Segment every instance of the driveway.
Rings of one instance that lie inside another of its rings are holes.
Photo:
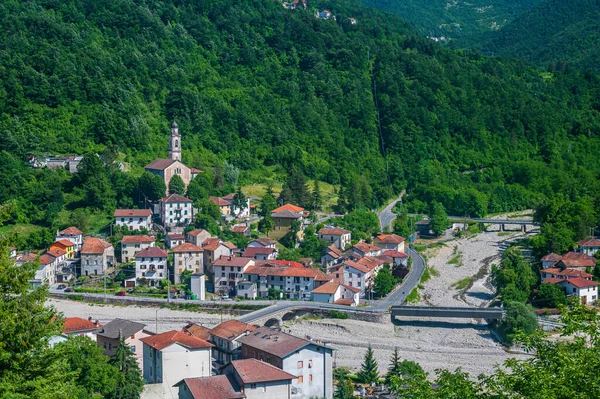
[[[394,200],[389,204],[380,212],[378,214],[380,225],[381,230],[384,231],[387,227],[391,232],[392,228],[392,221],[396,218],[396,214],[392,212],[392,211],[395,206],[397,202],[401,201],[404,194],[405,194],[405,190],[403,190],[398,198]]]

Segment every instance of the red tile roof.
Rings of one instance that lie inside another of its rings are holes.
[[[593,239],[588,239],[577,242],[580,247],[600,247],[600,239],[596,239],[592,238]]]
[[[349,290],[355,293],[359,293],[361,291],[360,289],[356,287],[353,287],[343,284],[342,283],[343,287],[344,287]]]
[[[392,250],[385,250],[387,251],[383,252],[383,256],[388,256],[394,258],[407,258],[408,256],[407,254],[400,252]]]
[[[348,266],[363,273],[368,273],[373,269],[368,266],[364,264],[360,264],[360,263],[354,261],[348,260],[343,263],[344,266]]]
[[[336,247],[332,245],[328,247],[326,253],[329,253],[332,257],[337,258],[338,258],[342,256],[342,251]]]
[[[177,162],[175,160],[167,159],[156,159],[156,160],[149,164],[145,166],[145,169],[158,170],[164,170],[175,162]]]
[[[185,243],[176,247],[172,248],[172,252],[178,253],[191,252],[203,252],[203,249],[191,243]]]
[[[55,249],[48,250],[46,253],[56,258],[63,256],[67,254],[67,252],[59,248],[53,248]]]
[[[350,234],[351,232],[347,230],[340,228],[335,227],[333,228],[329,228],[325,227],[327,228],[323,228],[318,231],[318,234],[323,235],[341,236],[346,234]]]
[[[156,240],[152,237],[145,235],[133,235],[131,236],[123,236],[121,242],[124,243],[151,243],[155,241]]]
[[[47,265],[53,263],[56,259],[56,258],[52,256],[47,254],[44,254],[40,256],[40,265]]]
[[[405,241],[405,238],[397,235],[395,234],[384,234],[377,236],[377,238],[381,243],[388,244],[399,244]]]
[[[100,324],[95,324],[93,321],[84,319],[77,317],[70,317],[65,319],[64,326],[64,333],[69,334],[81,331],[85,331],[97,329],[103,326]]]
[[[244,225],[238,225],[236,226],[235,226],[230,230],[234,233],[244,233],[247,229],[248,231],[249,227]]]
[[[313,294],[335,294],[340,287],[342,285],[338,282],[328,282],[318,287],[313,290],[312,291]]]
[[[211,348],[213,345],[204,340],[194,336],[187,332],[174,330],[163,333],[142,338],[141,341],[157,350],[161,350],[170,346],[176,343],[191,349],[198,349]]]
[[[569,269],[565,269],[556,273],[557,276],[563,276],[569,278],[576,277],[580,277],[586,279],[592,279],[592,275],[582,270]]]
[[[161,199],[160,201],[166,203],[192,203],[193,201],[189,199],[178,194],[172,194],[167,197]]]
[[[247,247],[242,254],[243,257],[253,257],[257,255],[270,255],[277,251],[273,248],[257,247]]]
[[[200,378],[186,378],[174,385],[178,386],[185,383],[194,399],[241,399],[246,398],[245,394],[236,390],[227,375],[217,375],[215,376]]]
[[[551,253],[541,258],[541,261],[557,261],[562,259],[563,258],[559,255],[554,253]]]
[[[583,279],[583,278],[576,277],[576,278],[563,279],[561,282],[566,284],[567,283],[572,285],[578,288],[583,288],[595,286],[598,286],[600,283],[595,281]]]
[[[369,244],[365,242],[357,242],[353,247],[364,253],[380,251],[382,249],[381,248],[375,245]]]
[[[249,264],[254,264],[255,260],[251,258],[243,257],[221,256],[213,262],[213,266],[239,267],[245,266]]]
[[[228,340],[231,340],[236,338],[243,334],[247,331],[254,331],[258,328],[256,326],[236,320],[230,320],[221,323],[209,331],[211,335]]]
[[[544,279],[542,282],[542,284],[548,283],[551,284],[556,284],[565,281],[565,279],[551,277]]]
[[[286,260],[268,260],[265,265],[272,265],[282,267],[287,267],[304,268],[304,265],[298,262]]]
[[[548,268],[546,269],[542,269],[538,272],[543,273],[554,274],[559,273],[563,270],[559,268]]]
[[[298,277],[303,277],[312,278],[318,281],[330,281],[325,274],[319,270],[314,268],[306,268],[284,267],[255,266],[250,266],[243,274],[250,274],[262,276],[275,276]]]
[[[294,213],[302,213],[304,210],[304,208],[290,204],[286,204],[273,210],[272,213],[277,213],[285,211],[288,211]]]
[[[341,305],[350,306],[355,302],[351,299],[339,299],[333,302],[333,303],[337,305]]]
[[[103,240],[93,237],[89,237],[84,241],[81,252],[83,254],[103,254],[106,249],[113,246],[111,244]]]
[[[201,229],[195,229],[187,233],[189,236],[193,236],[195,237],[202,233],[203,232],[205,232],[205,230]]]
[[[237,249],[237,246],[236,245],[232,243],[227,241],[228,242],[223,242],[223,245],[227,247],[228,249],[232,250]]]
[[[167,258],[168,256],[168,252],[158,247],[149,247],[139,252],[134,256],[135,258],[152,257]]]
[[[151,216],[151,210],[147,209],[117,209],[114,213],[114,217],[147,217]]]
[[[61,239],[56,241],[51,245],[60,244],[65,247],[74,247],[75,245],[74,243],[66,239]]]
[[[28,262],[37,260],[39,256],[37,254],[33,253],[29,253],[23,255],[17,259],[20,262]]]
[[[207,238],[202,245],[203,249],[209,251],[213,251],[223,244],[223,243],[220,238]]]
[[[208,199],[215,204],[220,207],[224,206],[228,206],[232,205],[227,201],[219,197],[216,197],[212,196]]]
[[[566,267],[594,267],[596,263],[596,259],[583,253],[570,252],[562,256],[561,261]]]
[[[297,379],[297,377],[282,370],[272,365],[256,359],[243,359],[241,360],[234,360],[230,363],[244,384],[260,383],[265,382]]]
[[[210,340],[210,329],[192,322],[190,322],[182,329],[185,331],[198,338],[208,341]]]
[[[193,174],[205,173],[203,172],[205,171],[196,168],[190,168],[190,172]]]
[[[59,232],[60,235],[82,235],[83,233],[77,228],[73,226],[68,228],[67,228]]]
[[[266,237],[259,237],[253,240],[253,242],[255,242],[263,246],[268,246],[273,245],[277,243],[277,241],[271,239]]]
[[[183,234],[181,233],[168,233],[167,236],[170,240],[184,240],[185,238]]]

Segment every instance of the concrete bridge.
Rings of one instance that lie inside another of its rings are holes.
[[[539,227],[539,223],[532,220],[524,219],[502,219],[480,218],[468,218],[463,217],[449,216],[448,219],[454,222],[471,222],[487,224],[491,224],[498,225],[501,231],[506,231],[506,225],[518,225],[521,227],[521,231],[525,233],[527,232],[527,227]]]
[[[439,307],[417,306],[391,306],[391,314],[392,318],[399,316],[422,317],[451,318],[465,318],[500,319],[504,317],[504,310],[500,308],[481,308],[459,307]]]

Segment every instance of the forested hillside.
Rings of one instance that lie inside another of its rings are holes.
[[[546,0],[544,3],[526,13],[491,36],[490,40],[482,46],[483,52],[521,58],[544,67],[549,66],[551,71],[557,67],[562,68],[570,66],[582,69],[592,69],[596,72],[600,71],[600,54],[598,50],[600,45],[600,1],[596,0]]]
[[[217,161],[225,161],[241,169],[240,184],[284,180],[291,169],[312,178],[340,185],[348,207],[375,207],[407,187],[411,209],[422,212],[433,199],[442,203],[450,214],[476,215],[525,208],[560,192],[573,199],[598,193],[600,138],[599,77],[566,70],[544,75],[520,62],[487,58],[473,52],[447,50],[422,36],[398,18],[350,1],[309,1],[309,10],[286,10],[278,1],[90,0],[11,0],[0,3],[0,152],[0,203],[14,198],[21,202],[20,213],[11,222],[43,224],[52,227],[65,221],[48,216],[67,206],[97,206],[74,194],[87,182],[63,173],[28,169],[25,158],[31,153],[74,154],[117,150],[134,173],[113,173],[88,192],[112,197],[98,202],[107,214],[112,206],[134,206],[131,191],[143,165],[158,156],[166,156],[169,122],[176,118],[183,136],[184,162],[210,172]],[[313,17],[315,9],[329,8],[338,18],[322,20]],[[372,75],[376,84],[381,133],[380,137]],[[357,19],[357,25],[350,24],[348,16]]]
[[[526,11],[540,4],[544,0],[474,0],[470,1],[454,0],[360,0],[365,4],[396,15],[408,21],[422,33],[433,38],[437,38],[442,44],[451,44],[462,48],[476,46],[491,32],[496,31],[517,18]]]

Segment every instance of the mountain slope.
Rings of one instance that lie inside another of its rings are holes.
[[[482,46],[482,50],[488,53],[492,52],[498,55],[517,57],[542,66],[562,60],[573,66],[583,68],[591,68],[598,71],[600,63],[600,53],[598,49],[600,45],[600,0],[574,0],[570,1],[548,0],[542,4],[526,13],[491,36],[488,42]]]
[[[442,202],[450,213],[477,215],[532,206],[538,199],[564,191],[575,197],[592,191],[600,169],[596,159],[600,149],[599,82],[595,76],[584,78],[574,73],[557,73],[550,78],[519,62],[487,58],[469,51],[450,51],[417,34],[405,21],[351,1],[313,1],[309,10],[287,10],[276,0],[198,2],[190,0],[94,0],[10,0],[0,4],[0,129],[3,135],[0,148],[13,156],[0,159],[13,170],[31,153],[83,153],[115,145],[136,172],[153,158],[166,155],[169,123],[176,118],[182,133],[183,159],[189,166],[210,170],[217,160],[226,160],[243,171],[240,181],[245,184],[283,179],[292,168],[311,178],[342,185],[352,194],[351,205],[373,208],[407,187],[415,210],[434,200]],[[13,171],[0,176],[0,202],[21,196],[22,188]],[[316,19],[313,10],[327,8],[337,16],[336,20]],[[374,81],[378,110],[374,101]]]
[[[365,4],[396,15],[408,21],[424,34],[438,40],[442,43],[452,43],[459,47],[471,47],[480,43],[483,37],[490,32],[496,31],[515,19],[523,13],[540,4],[544,0],[475,0],[469,1],[455,0],[360,0]]]

